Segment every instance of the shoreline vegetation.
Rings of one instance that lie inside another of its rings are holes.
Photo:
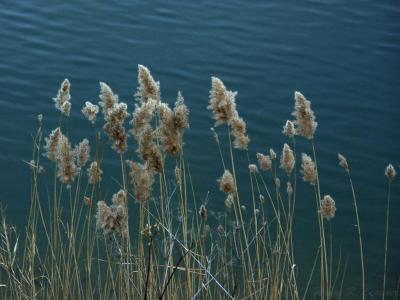
[[[38,116],[38,128],[33,137],[32,159],[27,163],[31,169],[30,210],[24,235],[8,224],[3,210],[0,217],[0,299],[315,299],[341,299],[348,263],[333,253],[332,228],[336,210],[333,190],[326,193],[320,182],[316,146],[314,136],[318,126],[309,100],[299,92],[295,92],[293,118],[283,125],[283,134],[287,140],[280,151],[271,149],[266,153],[258,152],[256,157],[250,157],[248,150],[250,142],[245,123],[236,107],[236,92],[230,91],[219,78],[212,77],[208,108],[215,122],[211,132],[218,150],[216,157],[221,163],[220,177],[215,179],[225,206],[222,222],[212,230],[208,221],[207,199],[197,199],[189,165],[184,153],[184,132],[189,126],[189,110],[180,91],[173,107],[162,101],[160,86],[145,66],[139,65],[135,110],[131,112],[106,83],[100,82],[99,105],[87,101],[81,111],[93,130],[93,136],[85,138],[73,147],[67,132],[70,112],[72,108],[69,79],[64,80],[53,102],[60,115],[59,126],[49,133],[43,132],[43,116]],[[295,253],[293,224],[297,199],[297,189],[300,184],[310,185],[315,202],[315,221],[320,234],[310,274],[298,268]],[[359,299],[366,299],[362,220],[359,216],[357,198],[351,175],[351,166],[343,154],[338,154],[338,164],[344,171],[353,201],[356,225],[355,237],[358,241],[360,278],[354,280],[360,291]],[[382,300],[386,293],[391,187],[397,173],[390,163],[385,170],[387,181],[386,225],[382,282]],[[120,176],[112,179],[120,186],[111,197],[104,194],[109,178],[103,169],[104,149],[111,146],[113,158],[120,163]],[[241,186],[236,174],[239,168],[248,168],[251,195],[246,195],[251,201],[244,206],[242,201]],[[303,153],[296,148],[296,139],[308,139],[312,153]],[[166,162],[175,166],[173,184],[166,174]],[[237,154],[243,152],[248,161],[246,166],[237,164]],[[52,162],[52,168],[45,170],[42,159]],[[128,139],[134,139],[134,147],[128,149]],[[307,279],[304,285],[299,285],[299,276]]]

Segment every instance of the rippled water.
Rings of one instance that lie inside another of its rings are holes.
[[[242,1],[174,1],[145,2],[109,1],[105,5],[91,0],[81,4],[25,1],[3,1],[0,5],[0,167],[0,200],[11,220],[19,226],[24,223],[29,202],[29,171],[23,160],[29,160],[32,146],[31,133],[35,131],[37,113],[43,113],[46,134],[57,125],[58,117],[51,100],[63,78],[68,77],[72,83],[73,110],[69,128],[75,140],[91,134],[91,129],[80,113],[80,108],[86,100],[97,102],[98,81],[105,81],[127,102],[131,111],[134,106],[133,94],[136,88],[136,70],[139,63],[148,66],[161,84],[163,98],[172,104],[179,88],[182,92],[191,110],[191,128],[187,133],[185,151],[189,161],[199,201],[210,190],[209,206],[218,212],[223,208],[223,200],[216,188],[215,178],[222,173],[217,150],[209,129],[213,123],[206,109],[211,76],[219,76],[230,89],[239,91],[237,102],[240,113],[247,122],[251,143],[250,155],[253,160],[257,151],[266,152],[269,147],[280,149],[285,140],[281,133],[281,127],[292,111],[294,90],[301,90],[311,101],[319,123],[316,139],[323,194],[330,194],[336,199],[338,210],[332,226],[336,243],[342,247],[343,257],[349,259],[346,296],[357,292],[359,271],[355,222],[350,191],[343,172],[337,165],[336,152],[344,153],[350,161],[359,202],[359,206],[365,241],[367,284],[372,294],[381,288],[386,182],[383,172],[389,161],[398,166],[400,158],[400,128],[398,124],[400,109],[400,6],[398,1],[309,1],[305,2],[261,1],[248,2]],[[315,202],[311,196],[298,198],[296,227],[298,262],[299,268],[309,271],[318,240],[315,224]],[[394,184],[389,266],[389,289],[393,290],[400,274],[400,259],[395,253],[400,245],[400,229],[395,222],[400,216],[398,205],[399,183]],[[238,153],[238,160],[242,163],[243,193],[249,192],[244,153]],[[311,152],[309,143],[299,141],[298,151]],[[300,189],[300,195],[312,195],[309,186]]]

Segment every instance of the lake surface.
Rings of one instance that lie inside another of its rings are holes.
[[[38,113],[44,114],[44,130],[46,135],[57,125],[59,116],[52,101],[62,80],[67,77],[72,83],[72,111],[69,129],[75,142],[93,133],[80,111],[85,101],[98,102],[98,81],[107,82],[132,111],[137,83],[137,64],[146,65],[161,84],[163,100],[172,104],[175,100],[177,90],[181,90],[191,111],[190,127],[185,136],[185,153],[189,162],[199,201],[210,191],[209,206],[214,212],[223,211],[223,197],[218,191],[215,180],[222,172],[217,149],[209,129],[213,124],[210,113],[206,110],[211,76],[219,76],[229,89],[238,91],[237,104],[241,116],[246,120],[251,141],[249,154],[254,161],[256,152],[266,152],[272,146],[277,152],[287,140],[280,131],[293,109],[293,92],[299,89],[311,102],[319,124],[316,135],[322,193],[333,195],[338,209],[332,227],[335,243],[349,263],[344,294],[349,299],[359,292],[359,265],[357,235],[351,195],[344,172],[337,164],[337,152],[343,153],[349,160],[356,189],[365,244],[367,287],[371,298],[380,289],[383,270],[383,249],[387,182],[383,171],[390,161],[398,169],[400,153],[400,5],[398,1],[187,1],[168,1],[111,1],[101,4],[96,0],[78,3],[42,1],[2,1],[0,7],[0,201],[13,225],[24,226],[29,205],[29,169],[23,160],[31,160],[32,140],[30,134],[35,131]],[[309,272],[318,242],[314,201],[311,187],[302,184],[297,202],[295,232],[299,267]],[[393,184],[387,291],[395,290],[400,273],[400,259],[397,252],[400,246],[400,226],[395,222],[400,218],[399,201],[400,186],[398,177]],[[243,164],[239,174],[243,180],[241,192],[249,192],[245,155],[238,152],[238,160]],[[301,139],[297,151],[311,153],[310,144]],[[251,196],[242,198],[249,209]],[[118,160],[110,160],[105,163],[111,166]],[[109,194],[116,190],[110,185]]]

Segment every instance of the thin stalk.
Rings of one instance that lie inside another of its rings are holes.
[[[390,202],[391,180],[390,179],[388,182],[387,205],[386,214],[386,222],[385,239],[384,258],[384,269],[383,282],[383,286],[382,299],[384,300],[385,298],[386,281],[387,265],[387,261],[388,243],[389,223]]]
[[[146,279],[144,293],[144,300],[147,300],[148,298],[148,288],[150,275],[151,267],[152,248],[153,244],[153,240],[151,236],[149,237],[148,248],[148,259]]]
[[[322,253],[321,251],[322,258],[321,258],[324,269],[324,274],[320,277],[324,276],[324,286],[327,287],[329,282],[328,264],[327,260],[326,241],[325,236],[324,221],[320,213],[318,216],[320,220],[322,237]],[[315,164],[315,169],[317,170],[316,175],[316,183],[318,198],[318,211],[320,208],[320,204],[321,196],[320,187],[319,174],[317,162],[316,151],[315,143],[314,139],[311,140],[312,144],[313,156]]]
[[[357,226],[358,235],[360,252],[362,280],[362,299],[365,299],[365,276],[364,261],[363,246],[361,230],[361,229],[358,210],[357,201],[350,173],[349,169],[346,173],[347,173],[351,189],[353,198],[353,202],[356,216]]]

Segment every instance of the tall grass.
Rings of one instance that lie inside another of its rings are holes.
[[[295,92],[295,120],[286,122],[283,133],[290,139],[278,156],[272,148],[268,154],[257,153],[259,166],[254,165],[248,151],[250,140],[246,130],[246,124],[236,109],[236,93],[228,90],[220,79],[212,77],[209,108],[216,123],[213,129],[216,146],[216,160],[220,162],[220,178],[215,178],[221,190],[218,196],[226,198],[223,218],[218,226],[209,220],[208,196],[198,200],[189,162],[185,155],[183,144],[184,131],[189,127],[188,110],[179,92],[174,109],[160,99],[160,83],[155,81],[146,67],[139,66],[136,108],[132,115],[130,132],[135,142],[134,150],[128,148],[128,136],[125,121],[128,116],[127,107],[105,83],[101,83],[100,104],[104,119],[104,135],[100,134],[99,106],[86,101],[82,113],[92,123],[94,134],[72,150],[67,132],[71,105],[69,92],[71,84],[67,79],[63,82],[55,99],[55,106],[61,112],[59,126],[45,140],[41,115],[38,128],[33,137],[32,159],[27,163],[31,170],[30,208],[25,231],[21,234],[7,222],[5,212],[1,213],[0,267],[0,299],[308,299],[313,298],[332,299],[341,297],[348,262],[343,265],[341,254],[337,257],[332,244],[332,229],[336,209],[334,200],[328,195],[323,196],[317,160],[317,149],[314,134],[317,126],[310,102],[299,92]],[[295,235],[294,220],[299,184],[311,185],[316,206],[315,229],[320,238],[309,275],[300,269],[296,256]],[[364,258],[360,221],[354,189],[346,160],[341,154],[338,159],[347,172],[355,206],[361,262],[361,298],[365,299]],[[106,152],[120,165],[120,175],[112,177],[102,170]],[[297,139],[308,139],[312,150],[311,156],[302,153],[302,167],[298,167]],[[238,169],[248,168],[249,181],[238,180]],[[242,151],[248,161],[246,167],[237,163]],[[41,159],[50,160],[52,167],[45,172]],[[385,252],[384,291],[386,277],[387,229],[386,233]],[[116,184],[119,188],[109,195],[110,183]],[[252,201],[242,201],[245,188],[252,193],[244,198]],[[88,140],[94,141],[90,158]],[[104,151],[110,145],[116,152]],[[389,191],[394,175],[389,181]]]

